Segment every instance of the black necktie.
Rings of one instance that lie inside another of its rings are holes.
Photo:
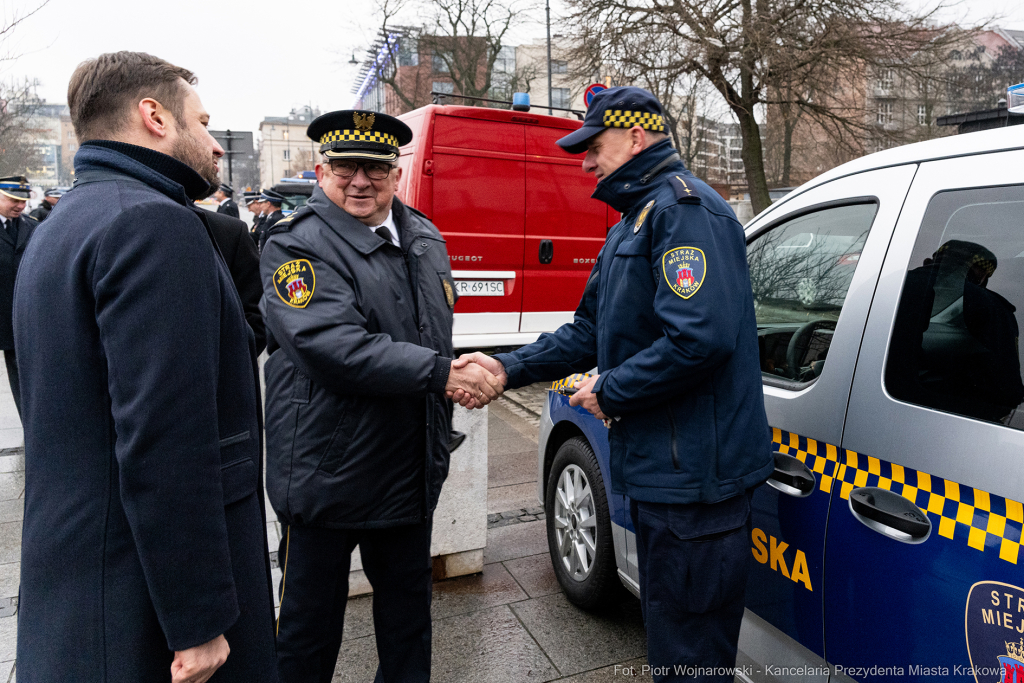
[[[388,228],[384,226],[380,226],[374,230],[375,233],[389,244],[394,244],[392,235]]]
[[[4,228],[7,233],[12,239],[13,241],[17,242],[17,229],[14,223],[13,219],[8,219],[4,221]]]

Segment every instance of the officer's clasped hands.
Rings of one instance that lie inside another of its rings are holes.
[[[447,396],[457,403],[469,409],[481,408],[503,392],[508,378],[503,365],[492,357],[479,352],[469,354],[464,354],[452,362],[451,372],[446,390]],[[453,378],[458,373],[468,372],[478,377],[481,371],[494,380],[494,384],[489,384],[498,391],[494,396],[487,398],[486,390],[480,396],[478,391],[453,385]]]
[[[446,386],[446,395],[461,405],[471,409],[484,406],[499,396],[504,390],[504,378],[498,376],[492,371],[493,363],[489,367],[467,360],[463,361],[464,356],[453,361]],[[503,368],[495,361],[503,374]]]

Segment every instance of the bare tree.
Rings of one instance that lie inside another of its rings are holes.
[[[674,46],[675,58],[668,64],[649,63],[650,68],[672,68],[703,77],[715,88],[738,122],[742,141],[742,158],[754,210],[758,212],[770,204],[758,114],[773,105],[789,104],[817,122],[837,143],[856,149],[868,127],[862,87],[864,75],[874,68],[890,67],[895,59],[912,73],[946,57],[947,46],[961,38],[960,32],[948,27],[938,31],[933,22],[944,1],[923,12],[910,12],[896,0],[610,0],[568,0],[573,25],[587,27],[583,34],[601,43],[597,51],[613,53],[612,46],[625,40],[663,41]],[[642,51],[634,61],[645,59]]]
[[[377,0],[377,14],[381,20],[381,28],[377,39],[370,51],[371,70],[378,81],[387,86],[388,94],[396,99],[399,110],[408,111],[430,102],[432,85],[436,82],[448,83],[452,93],[472,97],[483,97],[527,88],[538,74],[525,69],[508,68],[503,50],[509,30],[517,24],[526,5],[510,0]],[[429,17],[420,24],[401,23],[399,17],[414,14]]]
[[[36,107],[33,93],[34,83],[27,80],[22,81],[12,80],[0,83],[0,176],[19,175],[27,175],[28,169],[39,164],[41,155],[31,123]]]

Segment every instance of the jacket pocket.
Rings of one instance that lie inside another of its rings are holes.
[[[223,439],[219,441],[220,448],[224,448],[244,442],[250,439],[251,435],[249,431],[245,431]]]
[[[356,422],[354,413],[356,409],[350,402],[344,401],[342,409],[342,414],[320,459],[316,469],[318,474],[330,476],[336,475],[341,468],[352,441],[352,425]]]
[[[225,506],[239,501],[256,492],[257,488],[257,467],[250,458],[243,458],[221,466],[222,489]]]

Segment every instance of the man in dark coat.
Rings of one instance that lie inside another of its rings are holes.
[[[233,188],[226,184],[220,183],[215,193],[214,197],[219,204],[216,213],[221,214],[225,214],[234,218],[239,218],[239,210],[237,205],[232,199],[234,192]]]
[[[311,122],[308,132],[326,158],[315,166],[319,184],[307,205],[272,228],[260,260],[270,356],[266,364],[267,482],[271,503],[285,527],[279,555],[283,571],[278,638],[279,674],[285,683],[331,682],[342,638],[351,552],[358,543],[365,572],[374,590],[374,618],[379,664],[376,681],[386,683],[429,681],[431,652],[431,572],[430,545],[432,514],[448,471],[452,406],[444,392],[463,388],[484,402],[496,396],[497,378],[475,365],[473,375],[451,370],[454,287],[444,238],[424,216],[393,198],[401,172],[397,167],[398,146],[410,141],[413,133],[398,119],[379,113],[343,111],[327,113]]]
[[[64,190],[60,188],[52,188],[45,191],[43,199],[39,206],[34,209],[29,215],[38,222],[41,222],[47,218],[59,200],[60,197],[64,194]]]
[[[244,221],[219,213],[207,212],[206,218],[210,226],[214,238],[230,272],[241,300],[246,320],[253,331],[255,336],[257,355],[266,348],[266,335],[259,304],[262,294],[262,286],[259,274],[259,255],[256,246],[249,237],[248,229]]]
[[[21,175],[0,179],[0,221],[3,225],[0,231],[0,346],[3,350],[8,377],[16,407],[21,417],[21,404],[19,374],[17,365],[12,322],[12,311],[16,276],[23,253],[31,235],[37,225],[36,221],[22,214],[31,191],[27,179]]]
[[[261,448],[255,343],[234,285],[201,211],[189,199],[205,196],[223,151],[205,129],[208,118],[196,93],[192,73],[144,53],[119,52],[83,62],[72,76],[68,97],[72,121],[82,145],[75,159],[77,182],[29,245],[18,280],[15,313],[16,344],[24,374],[26,474],[18,638],[18,677],[23,683],[171,681],[177,683],[276,681],[271,587],[260,479]]]

